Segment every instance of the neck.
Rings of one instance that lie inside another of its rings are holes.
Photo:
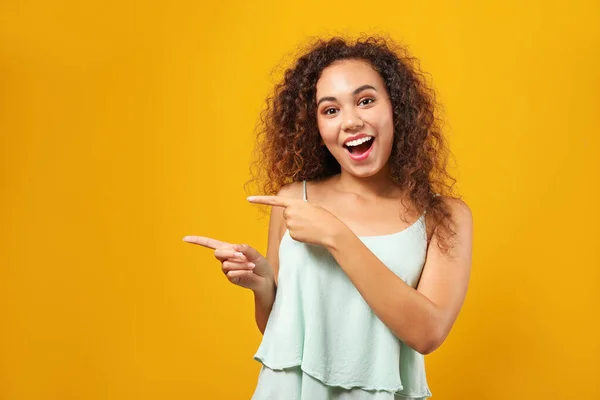
[[[336,189],[341,192],[348,192],[353,193],[363,198],[368,199],[387,197],[395,197],[401,195],[402,189],[391,179],[389,168],[384,168],[375,175],[368,177],[358,177],[354,176],[342,169],[336,180]]]

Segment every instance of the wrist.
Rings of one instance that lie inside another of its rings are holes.
[[[327,249],[331,251],[336,250],[340,247],[340,243],[342,242],[344,237],[349,233],[351,233],[350,229],[342,222],[340,220],[339,223],[334,226],[330,231],[329,235],[328,235],[324,245]]]
[[[275,295],[276,287],[274,280],[267,278],[263,285],[253,291],[256,302],[263,303],[272,303],[273,299]]]

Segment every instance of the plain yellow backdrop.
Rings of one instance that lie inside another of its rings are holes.
[[[433,399],[598,399],[600,281],[598,187],[600,180],[600,37],[598,1],[553,2],[531,1],[330,2],[226,1],[213,2],[5,1],[0,6],[0,399],[248,399],[252,393],[260,366],[252,357],[262,337],[254,325],[252,294],[227,282],[210,251],[182,242],[183,235],[205,235],[233,242],[247,242],[264,252],[268,222],[244,198],[254,126],[279,69],[310,36],[384,32],[408,46],[432,78],[445,111],[446,131],[455,158],[460,191],[473,211],[475,224],[473,271],[467,300],[451,334],[441,348],[425,358]]]

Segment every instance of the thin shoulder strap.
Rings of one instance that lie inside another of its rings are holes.
[[[303,197],[304,201],[307,201],[307,195],[306,180],[303,180]]]

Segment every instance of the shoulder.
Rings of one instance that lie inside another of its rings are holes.
[[[427,255],[428,260],[426,264],[430,265],[429,270],[436,269],[435,265],[443,265],[447,262],[454,264],[458,263],[468,269],[470,269],[473,243],[473,217],[469,206],[461,199],[453,197],[440,196],[439,199],[445,207],[440,216],[439,212],[437,217],[442,219],[437,221],[433,221],[432,226],[427,225],[428,244]]]
[[[473,217],[470,207],[461,199],[452,197],[442,196],[441,199],[443,203],[447,206],[447,209],[450,214],[450,220],[448,225],[451,234],[448,236],[448,230],[444,236],[448,240],[447,244],[452,248],[456,245],[466,251],[469,250],[472,244],[473,230]],[[459,248],[457,252],[461,252]]]
[[[447,196],[438,196],[440,202],[436,208],[443,208],[442,213],[450,218],[442,217],[439,213],[435,218],[433,214],[427,213],[426,217],[427,235],[429,239],[436,239],[441,230],[443,235],[447,239],[455,233],[459,234],[459,236],[471,236],[473,223],[473,218],[471,210],[465,201],[459,198]]]
[[[277,193],[277,196],[296,198],[303,198],[303,182],[292,182],[294,183],[287,184],[281,187]]]
[[[454,220],[458,223],[460,221],[464,223],[472,223],[472,213],[470,207],[462,199],[446,196],[441,196],[441,201],[446,205]]]

